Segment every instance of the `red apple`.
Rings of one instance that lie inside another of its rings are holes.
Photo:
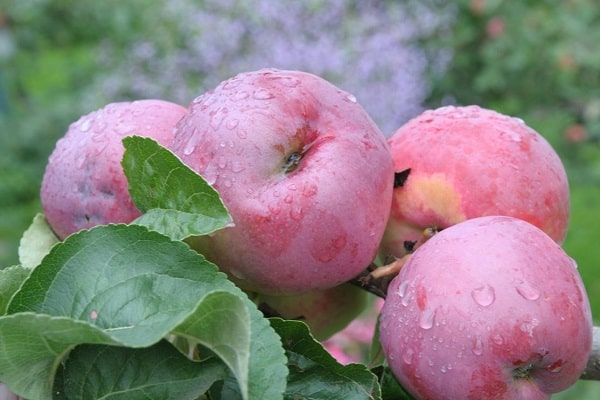
[[[234,220],[235,226],[194,240],[192,246],[218,265],[244,289],[274,294],[288,294],[330,288],[353,278],[374,259],[389,215],[393,182],[393,170],[390,152],[383,135],[354,97],[321,78],[304,72],[266,69],[239,74],[194,100],[177,127],[173,149],[187,165],[202,175],[219,191]]]
[[[393,155],[395,170],[401,172],[394,193],[391,215],[381,246],[380,255],[400,257],[406,253],[406,247],[419,240],[424,229],[433,227],[441,229],[471,218],[489,215],[507,215],[525,220],[539,227],[557,242],[562,244],[567,232],[570,202],[568,181],[562,162],[549,143],[539,134],[519,119],[475,106],[457,107],[449,106],[426,111],[397,130],[388,140]]]
[[[59,237],[63,238],[82,229],[109,223],[130,222],[139,216],[140,212],[134,205],[129,195],[127,181],[121,166],[121,161],[124,151],[122,140],[125,136],[135,135],[151,137],[167,148],[172,144],[175,125],[187,110],[183,107],[166,101],[149,99],[130,102],[111,103],[100,109],[84,116],[69,126],[68,131],[57,143],[55,148],[49,158],[41,186],[41,201],[45,215],[51,227]]]
[[[564,390],[577,380],[586,366],[592,343],[592,320],[588,297],[574,261],[545,233],[529,223],[512,217],[490,216],[468,220],[441,231],[415,251],[397,277],[391,282],[381,314],[380,337],[384,353],[394,374],[405,388],[419,399],[549,399],[550,394]]]
[[[301,320],[308,325],[313,336],[318,340],[325,340],[346,327],[363,311],[367,303],[367,291],[348,283],[328,289],[293,295],[276,296],[270,295],[258,295],[258,307],[268,316],[277,316],[287,319]]]

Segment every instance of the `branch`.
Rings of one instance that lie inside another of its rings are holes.
[[[600,380],[600,327],[593,327],[593,340],[591,353],[586,367],[580,379],[591,380]]]

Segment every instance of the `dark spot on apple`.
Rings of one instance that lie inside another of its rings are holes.
[[[405,183],[411,171],[411,168],[409,168],[399,172],[395,172],[394,177],[394,188],[402,187]]]

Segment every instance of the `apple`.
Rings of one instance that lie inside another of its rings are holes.
[[[380,339],[385,356],[393,373],[402,385],[416,397],[423,399],[549,399],[551,394],[566,389],[578,379],[586,366],[592,343],[592,320],[589,301],[575,262],[545,233],[528,222],[508,216],[486,216],[461,222],[438,233],[416,250],[400,272],[390,283],[380,322]]]
[[[294,295],[283,295],[279,296],[259,294],[257,302],[259,307],[267,317],[279,317],[292,320],[301,320],[308,325],[313,336],[318,340],[325,340],[348,326],[365,308],[368,300],[367,291],[348,283],[327,289]]]
[[[136,135],[150,137],[166,147],[171,146],[176,123],[185,114],[186,108],[164,100],[147,99],[130,102],[111,103],[100,109],[83,116],[77,121],[71,124],[63,137],[58,140],[46,167],[41,186],[41,202],[47,221],[59,238],[63,239],[69,235],[82,229],[109,223],[129,223],[141,214],[134,205],[129,194],[127,181],[121,166],[121,161],[124,151],[122,140],[125,136]]]
[[[419,241],[425,228],[442,229],[467,219],[490,215],[504,215],[516,217],[532,223],[544,231],[558,243],[562,243],[566,235],[569,219],[570,202],[568,181],[563,164],[551,145],[538,133],[519,119],[476,106],[447,106],[432,110],[428,110],[406,123],[388,138],[397,174],[390,219],[380,247],[380,255],[384,260],[390,256],[401,257],[411,250],[413,244]]]
[[[219,192],[236,226],[190,240],[190,245],[216,264],[244,289],[269,294],[291,294],[330,288],[354,278],[375,258],[390,211],[394,172],[391,155],[384,136],[353,95],[343,91],[322,78],[305,72],[265,69],[238,74],[195,99],[177,126],[172,150],[189,166],[204,177]]]

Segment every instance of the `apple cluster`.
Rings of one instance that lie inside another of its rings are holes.
[[[252,294],[264,315],[305,320],[316,338],[322,341],[343,328],[359,314],[367,302],[366,291],[349,283],[377,260],[395,265],[381,314],[380,339],[387,362],[397,379],[417,398],[544,398],[571,385],[581,374],[591,350],[592,323],[589,302],[575,262],[559,247],[567,234],[569,215],[569,188],[563,164],[548,142],[521,120],[475,106],[442,108],[426,111],[401,127],[387,140],[354,96],[321,78],[305,72],[266,69],[238,74],[194,99],[187,108],[161,100],[140,100],[129,103],[112,103],[72,124],[49,158],[41,189],[42,206],[50,226],[60,238],[99,224],[132,222],[140,214],[131,201],[120,162],[124,151],[121,139],[132,134],[151,137],[174,153],[218,191],[236,224],[209,235],[186,238],[188,244],[220,267],[238,286]]]

